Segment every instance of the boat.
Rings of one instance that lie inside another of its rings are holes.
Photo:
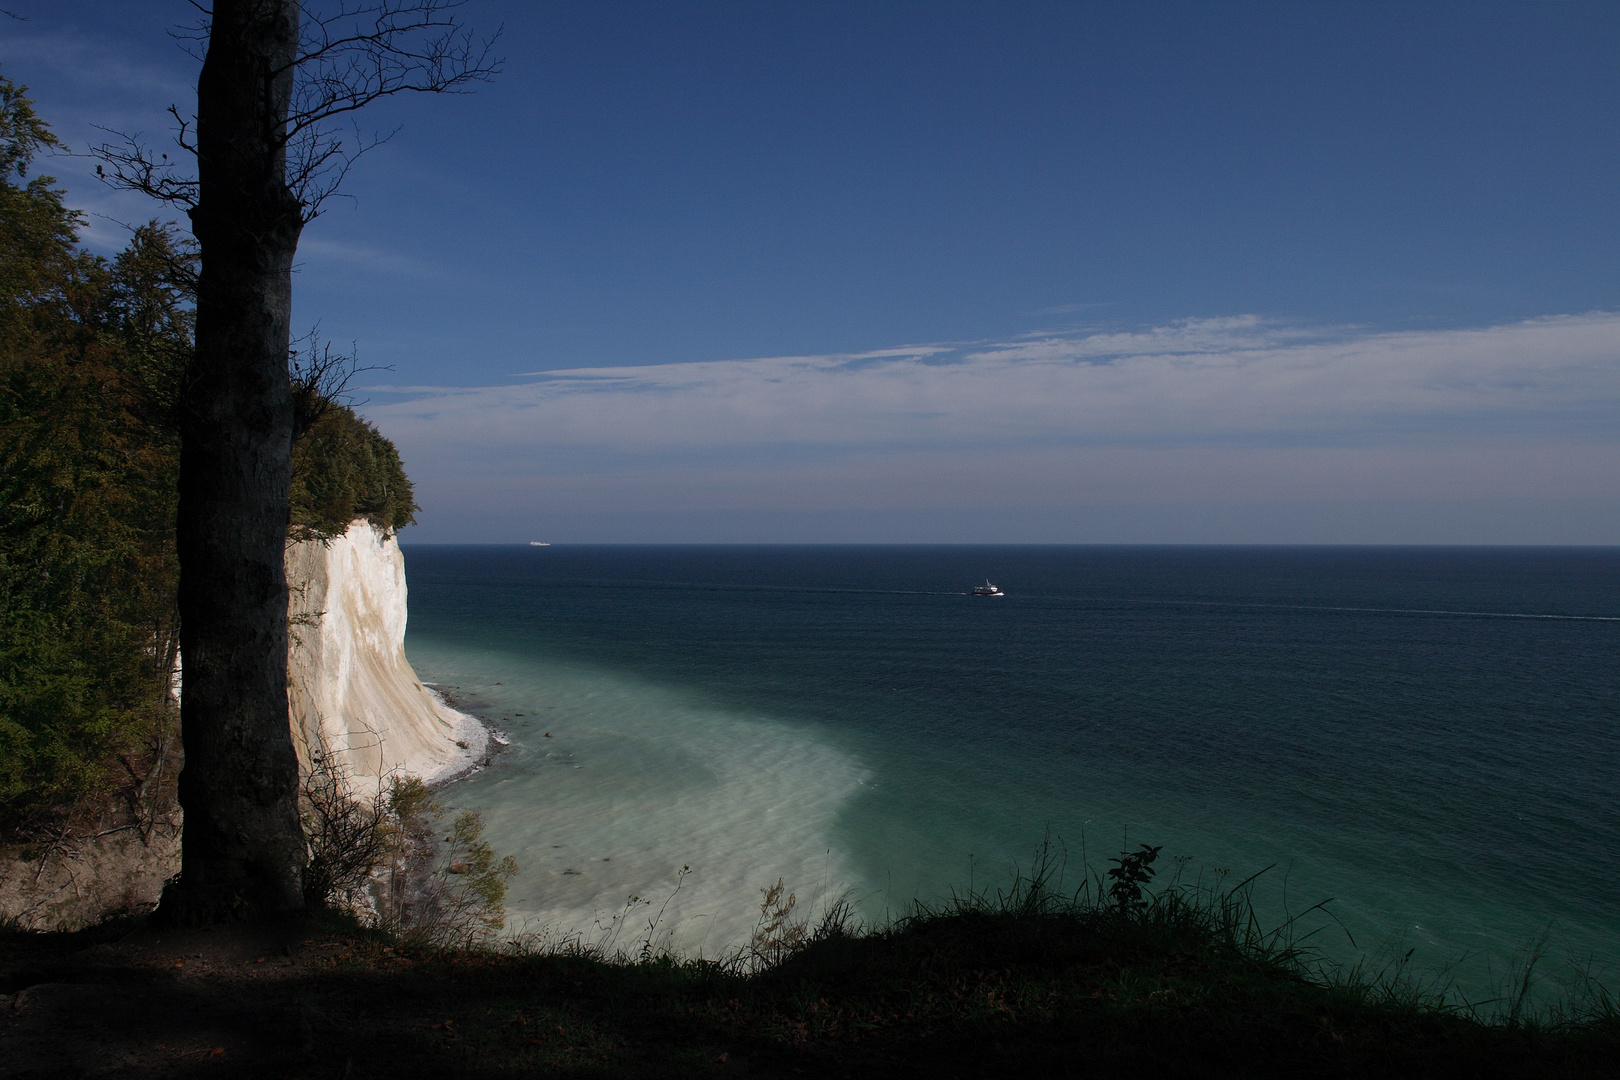
[[[546,547],[550,546],[549,542],[534,541],[530,541],[528,546],[542,547]]]
[[[1001,597],[1005,595],[1004,591],[987,580],[983,586],[975,586],[972,590],[971,595],[977,597]]]

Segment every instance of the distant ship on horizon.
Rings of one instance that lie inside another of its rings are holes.
[[[530,541],[528,545],[538,547],[546,547],[551,546],[549,542],[537,541]]]

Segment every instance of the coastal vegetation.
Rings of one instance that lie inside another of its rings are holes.
[[[15,994],[11,1067],[23,1075],[43,1065],[47,1025],[89,1026],[69,1012],[79,1000],[107,1001],[71,1063],[86,1070],[117,1060],[121,1075],[187,1075],[224,1065],[241,1075],[557,1076],[1210,1076],[1573,1077],[1609,1075],[1620,1044],[1620,1009],[1600,991],[1531,1017],[1513,997],[1463,1006],[1391,969],[1339,968],[1322,959],[1296,921],[1264,928],[1251,901],[1253,879],[1233,884],[1170,880],[1149,889],[1153,861],[1143,849],[1119,854],[1110,873],[1087,872],[1078,890],[1064,887],[1061,861],[1042,857],[1007,885],[918,906],[888,924],[862,927],[841,902],[808,921],[775,889],[761,889],[760,933],[736,952],[709,960],[663,954],[653,947],[655,927],[630,942],[522,937],[473,948],[421,940],[318,912],[273,939],[252,927],[181,934],[131,921],[79,934],[8,939],[0,991]]]
[[[142,781],[163,757],[170,724],[170,685],[178,642],[174,599],[178,570],[173,531],[178,454],[172,404],[191,338],[191,312],[186,289],[192,253],[171,230],[155,222],[134,230],[127,247],[111,261],[85,252],[76,243],[83,216],[65,206],[51,176],[27,176],[32,161],[57,143],[20,88],[0,78],[0,397],[0,797],[0,822],[10,829],[67,812],[127,772]]]
[[[506,924],[506,885],[518,868],[512,856],[499,857],[485,837],[481,814],[467,810],[451,816],[428,787],[416,777],[396,777],[378,787],[370,799],[358,797],[351,779],[320,760],[302,782],[300,796],[301,824],[310,849],[303,875],[306,907],[338,913],[394,942],[432,948],[488,947]]]
[[[196,251],[173,226],[154,221],[133,229],[125,249],[109,259],[85,251],[78,239],[84,216],[68,207],[51,176],[28,175],[35,159],[58,144],[21,87],[0,76],[0,505],[0,830],[19,850],[38,851],[75,824],[125,815],[148,825],[172,803],[180,737],[174,683],[179,652],[177,515],[182,389],[193,352]],[[410,523],[417,506],[395,446],[335,396],[341,385],[330,364],[299,367],[294,357],[289,378],[309,420],[293,444],[289,539],[331,538],[359,518],[391,531]]]
[[[327,539],[344,533],[355,520],[366,520],[387,533],[413,523],[416,509],[412,488],[394,444],[346,405],[331,403],[293,445],[290,505],[293,535],[299,539]]]

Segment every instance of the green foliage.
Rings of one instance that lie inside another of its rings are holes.
[[[386,934],[397,941],[463,948],[489,942],[504,925],[507,882],[518,870],[513,857],[499,857],[483,835],[484,825],[480,814],[466,810],[453,818],[448,834],[439,839],[446,811],[423,782],[413,777],[392,782],[386,797],[390,834],[389,871],[376,894],[376,924]]]
[[[388,787],[386,803],[388,811],[400,825],[406,839],[413,844],[428,843],[436,831],[436,822],[441,809],[431,790],[420,778],[412,776],[395,779]]]
[[[483,838],[484,823],[478,812],[464,811],[455,817],[444,855],[446,862],[445,871],[461,879],[453,885],[463,896],[463,909],[468,917],[469,929],[474,937],[483,938],[503,928],[505,923],[505,901],[508,879],[517,873],[517,864],[511,856],[498,857],[489,842]]]
[[[1108,893],[1111,900],[1123,915],[1139,909],[1143,902],[1143,887],[1151,882],[1156,873],[1151,864],[1156,860],[1160,847],[1156,846],[1142,845],[1137,852],[1122,852],[1119,858],[1108,860],[1115,865],[1105,873],[1113,880]]]
[[[0,338],[13,350],[24,342],[19,340],[45,329],[62,317],[77,278],[94,265],[74,250],[80,215],[67,209],[52,177],[40,176],[19,185],[36,155],[58,144],[56,138],[34,113],[25,89],[0,76]]]
[[[34,114],[31,100],[25,96],[27,87],[14,85],[10,80],[0,76],[0,178],[8,182],[13,174],[20,179],[26,176],[27,168],[40,150],[58,145],[58,141],[47,125]]]
[[[423,782],[415,777],[395,778],[369,798],[357,797],[349,777],[327,755],[317,754],[300,792],[301,816],[310,856],[303,872],[306,904],[348,914],[396,941],[461,948],[489,942],[504,925],[507,880],[518,871],[514,858],[499,856],[484,836],[481,815],[469,811],[455,815],[444,834],[446,811]]]
[[[394,444],[348,407],[330,402],[315,422],[296,443],[293,450],[292,515],[295,536],[300,539],[326,539],[343,534],[354,520],[362,518],[385,530],[396,530],[412,523],[416,509],[412,488]]]
[[[192,356],[195,249],[171,227],[154,222],[135,229],[125,250],[109,261],[78,249],[79,218],[48,176],[25,177],[34,158],[58,143],[19,86],[0,76],[0,829],[63,813],[108,789],[112,777],[131,775],[130,753],[157,754],[176,722],[170,682],[177,655],[175,520],[182,393]],[[393,530],[413,520],[412,490],[393,445],[351,410],[321,397],[316,421],[294,450],[293,538],[337,536],[358,516]]]
[[[189,256],[170,231],[154,223],[136,230],[128,249],[110,263],[76,249],[77,215],[64,207],[48,176],[16,185],[35,153],[54,142],[18,86],[0,82],[0,341],[0,824],[11,825],[71,805],[103,785],[114,758],[173,722],[168,683],[176,644],[173,598],[177,571],[172,530],[179,446],[156,391],[177,385],[189,348],[190,316],[174,272]]]

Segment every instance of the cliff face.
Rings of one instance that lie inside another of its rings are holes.
[[[448,707],[420,683],[405,657],[403,645],[408,615],[403,556],[393,535],[356,520],[347,533],[324,544],[310,540],[287,549],[292,644],[289,659],[289,696],[292,731],[302,767],[307,770],[316,756],[346,770],[357,792],[374,791],[380,778],[409,773],[431,782],[446,779],[483,758],[488,734],[479,722]]]

